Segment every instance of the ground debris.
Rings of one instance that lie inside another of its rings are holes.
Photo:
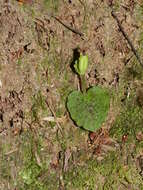
[[[110,137],[109,138],[109,134],[107,130],[106,129],[102,129],[97,132],[93,132],[89,134],[89,141],[90,139],[89,144],[90,142],[89,146],[91,150],[92,148],[93,152],[93,155],[98,158],[99,156],[101,159],[102,155],[104,157],[107,153],[111,151],[115,151],[118,146],[117,142]]]

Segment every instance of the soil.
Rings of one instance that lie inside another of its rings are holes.
[[[139,129],[133,139],[141,144],[135,156],[131,158],[131,171],[137,171],[137,177],[136,182],[132,180],[132,172],[122,185],[122,174],[120,174],[120,186],[113,178],[113,184],[107,185],[108,177],[99,173],[96,179],[101,178],[101,184],[94,185],[81,183],[79,178],[75,183],[73,168],[77,167],[81,171],[91,159],[97,162],[101,162],[109,156],[110,152],[120,153],[123,163],[127,161],[129,155],[128,150],[130,146],[130,153],[135,155],[135,147],[136,142],[126,144],[128,134],[124,134],[121,141],[110,135],[110,130],[116,123],[124,107],[126,100],[131,97],[133,106],[137,104],[142,111],[142,68],[130,46],[120,30],[117,22],[110,13],[114,11],[119,19],[124,30],[142,60],[142,23],[143,5],[142,1],[130,0],[125,1],[103,0],[73,0],[69,1],[61,0],[1,0],[0,3],[0,117],[0,183],[0,190],[37,189],[109,189],[139,189],[143,188],[142,176],[143,169],[142,165],[143,155],[142,147],[143,137],[143,131]],[[79,81],[77,75],[71,70],[75,54],[77,51],[84,52],[88,55],[89,61],[89,67],[85,77],[87,81],[87,87],[98,85],[107,88],[112,92],[111,105],[108,117],[100,130],[94,133],[90,133],[79,128],[76,125],[71,119],[66,107],[66,99],[71,90],[79,89]],[[122,168],[127,172],[128,162]],[[26,173],[29,167],[31,174]],[[69,176],[72,175],[73,181]],[[112,164],[108,167],[112,168]],[[123,123],[122,126],[127,124]]]

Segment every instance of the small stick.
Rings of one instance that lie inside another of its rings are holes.
[[[9,155],[18,151],[18,148],[16,148],[4,154],[5,156],[9,156]]]
[[[130,47],[136,58],[142,67],[143,67],[143,63],[140,58],[138,54],[131,41],[125,32],[121,24],[121,23],[118,18],[116,14],[112,11],[111,14],[113,17],[117,22],[119,28],[124,37],[127,41]]]
[[[67,25],[64,23],[58,18],[53,15],[51,16],[66,28],[74,33],[79,35],[81,37],[85,36],[84,35],[84,34],[79,31],[80,30],[75,29],[68,25]]]

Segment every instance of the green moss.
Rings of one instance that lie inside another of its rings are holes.
[[[124,75],[124,83],[126,81],[130,81],[130,82],[134,80],[142,80],[143,78],[143,71],[141,70],[143,70],[141,66],[137,61],[136,59],[134,63],[134,64],[129,67],[126,68]]]
[[[128,101],[127,105],[123,106],[121,112],[120,110],[120,114],[117,117],[117,118],[110,131],[110,135],[111,135],[119,141],[121,141],[124,134],[128,136],[129,143],[130,142],[136,139],[136,134],[139,132],[143,132],[142,124],[143,122],[143,111],[139,106],[132,104],[129,102]]]
[[[120,77],[120,81],[118,89],[115,92],[113,97],[114,101],[115,110],[118,109],[118,113],[119,113],[116,117],[116,119],[110,130],[110,135],[114,138],[121,142],[124,135],[128,135],[127,142],[131,142],[136,141],[136,134],[143,131],[142,125],[143,121],[142,99],[142,90],[143,71],[142,67],[141,67],[137,61],[138,60],[133,60],[135,61],[129,64],[122,73]]]
[[[116,1],[114,4],[113,9],[115,11],[119,11],[121,4],[120,6],[120,1]]]
[[[71,91],[72,90],[74,89],[70,86],[70,84],[65,81],[65,83],[64,81],[62,86],[59,90],[61,97],[61,101],[62,99],[63,103],[65,102],[68,95]]]
[[[31,115],[32,113],[32,119],[38,120],[41,116],[43,117],[48,115],[48,109],[45,101],[45,97],[42,95],[40,91],[36,94],[35,93],[35,97],[34,95],[32,102],[33,101],[32,111]]]
[[[22,62],[21,58],[18,58],[17,63],[19,66],[23,63]]]
[[[50,78],[48,74],[49,66],[49,62],[50,62],[48,54],[47,56],[46,54],[40,63],[38,63],[36,70],[36,79],[39,85],[41,86],[46,85],[49,81],[50,83]]]
[[[32,161],[28,163],[27,167],[26,167],[20,172],[20,176],[21,176],[23,181],[26,185],[30,185],[35,182],[35,180],[38,176],[40,173],[40,167],[35,163],[33,162],[35,161],[30,160]]]
[[[101,162],[97,162],[96,160],[92,159],[87,161],[84,165],[85,166],[77,166],[69,171],[64,175],[64,181],[66,188],[70,190],[74,189],[79,190],[84,190],[89,189],[94,190],[99,189],[103,190],[104,189],[108,190],[113,189],[118,189],[119,187],[122,189],[127,189],[132,186],[132,189],[139,189],[143,186],[141,177],[136,169],[132,164],[127,167],[123,166],[122,159],[120,155],[121,154],[113,153],[109,155]]]
[[[16,181],[17,181],[17,187],[21,187],[18,189],[23,190],[36,190],[34,189],[43,190],[58,189],[58,177],[55,171],[53,171],[49,170],[49,163],[46,155],[43,159],[42,157],[43,153],[41,150],[45,147],[43,147],[43,140],[38,133],[37,136],[29,131],[24,134],[23,134],[20,148],[21,152],[22,150],[20,158],[22,161],[19,173],[18,174]],[[35,152],[37,153],[40,160],[40,165],[37,161],[37,157],[35,156]]]
[[[143,21],[143,3],[141,2],[142,3],[138,3],[135,8],[135,17],[137,24],[139,21],[142,25]]]
[[[58,10],[59,4],[59,0],[44,0],[44,4],[47,9],[51,9],[56,12]]]

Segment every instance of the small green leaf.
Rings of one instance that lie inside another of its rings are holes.
[[[100,128],[107,116],[110,105],[110,98],[108,90],[100,87],[93,87],[89,89],[86,94],[83,94],[79,91],[72,91],[68,97],[67,104],[68,111],[70,112],[71,118],[75,121],[78,126],[90,131],[94,131]]]
[[[81,54],[78,61],[77,59],[75,62],[75,63],[74,67],[76,71],[79,75],[84,75],[88,67],[88,56],[87,55],[83,55]]]

